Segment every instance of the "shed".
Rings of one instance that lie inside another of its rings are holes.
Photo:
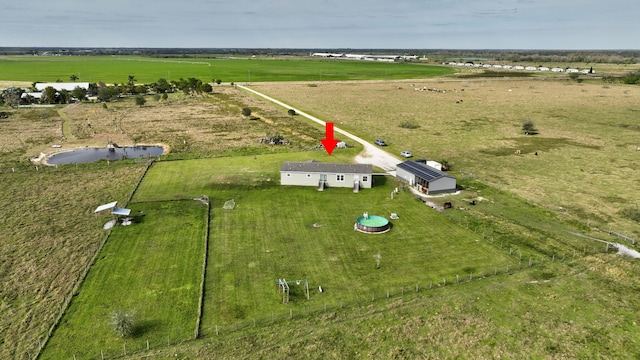
[[[283,163],[280,171],[281,177],[281,185],[310,186],[316,186],[321,190],[325,187],[344,187],[357,189],[364,188],[371,188],[373,183],[372,176],[372,164],[354,164],[326,163],[314,161],[307,162],[287,162]]]
[[[409,160],[397,165],[396,174],[397,178],[408,183],[412,186],[414,186],[424,193],[431,194],[443,193],[456,191],[456,178],[444,172],[425,164]]]

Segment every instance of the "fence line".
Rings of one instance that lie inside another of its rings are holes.
[[[637,240],[634,238],[621,233],[610,230],[609,229],[609,234],[613,236],[615,236],[619,239],[623,239],[623,240],[631,242],[634,246]]]
[[[98,256],[106,243],[111,233],[111,230],[107,230],[100,242],[99,245],[89,261],[73,284],[72,290],[67,294],[58,314],[54,319],[54,320],[43,340],[40,340],[33,359],[37,359],[41,355],[42,351],[48,342],[53,333],[59,324],[63,316],[67,310],[71,302],[74,295],[77,294],[81,286]],[[125,207],[128,204],[132,197],[152,163],[152,160],[146,164],[145,169],[138,180],[132,192],[129,196],[125,203]]]
[[[383,288],[366,291],[348,299],[334,299],[330,302],[317,303],[312,306],[283,307],[280,311],[242,320],[220,324],[209,324],[208,328],[202,329],[201,317],[204,306],[204,281],[202,282],[197,325],[194,335],[191,339],[172,341],[168,337],[166,343],[160,342],[152,346],[148,339],[135,343],[128,339],[126,343],[127,355],[142,353],[151,349],[157,349],[194,340],[206,336],[216,337],[243,331],[252,328],[273,326],[273,324],[320,316],[328,316],[332,317],[339,312],[344,312],[350,309],[366,306],[375,303],[386,303],[399,300],[410,300],[418,298],[424,293],[446,287],[459,286],[483,279],[508,275],[552,262],[562,262],[573,259],[577,256],[574,250],[572,256],[565,254],[557,254],[547,257],[527,257],[516,262],[505,264],[481,271],[453,274],[441,277],[438,281],[431,280],[427,282],[408,283],[394,288]],[[99,349],[89,356],[104,359],[123,358],[123,348],[119,350],[113,349]],[[206,264],[203,264],[203,280],[205,270]],[[602,244],[603,253],[607,244]]]
[[[194,334],[194,339],[197,339],[200,335],[200,330],[202,315],[204,304],[205,281],[206,279],[206,270],[208,259],[208,246],[210,231],[210,210],[211,206],[209,200],[206,203],[207,208],[206,213],[206,221],[204,241],[204,249],[202,270],[201,279],[199,300],[198,307],[198,311],[195,329]]]

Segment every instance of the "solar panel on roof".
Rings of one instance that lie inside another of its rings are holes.
[[[423,164],[417,163],[413,161],[407,161],[397,166],[408,171],[409,171],[417,176],[429,181],[435,180],[444,177],[452,177],[436,169]]]

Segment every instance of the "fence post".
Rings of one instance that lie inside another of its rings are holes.
[[[470,272],[470,276],[469,280],[472,281],[473,278],[472,274],[474,273]]]
[[[456,283],[459,283],[459,277],[456,273]]]
[[[219,331],[217,323],[215,326],[216,335],[219,335]]]
[[[148,339],[146,340],[147,350],[151,349],[150,348],[149,341]]]
[[[290,319],[292,319],[292,309],[290,309]]]

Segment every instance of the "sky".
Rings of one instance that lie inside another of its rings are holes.
[[[30,0],[9,2],[0,7],[0,47],[130,47],[153,48],[303,48],[326,49],[520,49],[583,50],[640,49],[640,0],[502,0],[494,1],[472,0],[228,0],[120,0],[98,1],[74,0]]]

